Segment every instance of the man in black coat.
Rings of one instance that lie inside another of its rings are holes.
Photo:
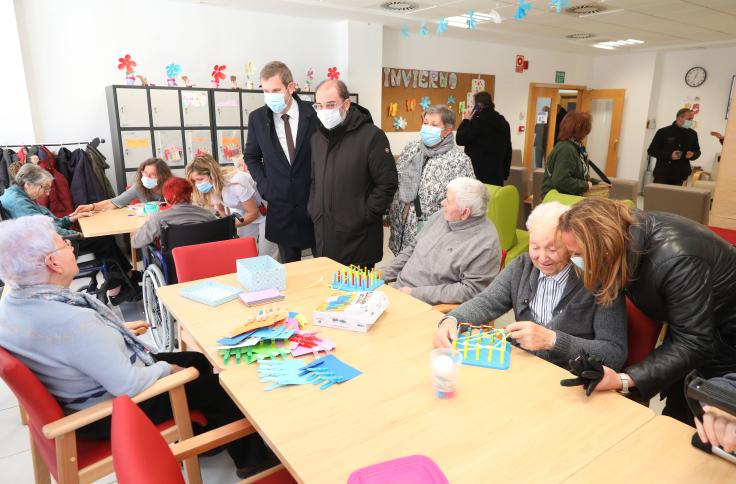
[[[692,171],[690,162],[698,158],[701,154],[697,134],[692,128],[694,114],[691,109],[683,108],[677,112],[676,119],[671,125],[661,128],[657,131],[647,151],[649,155],[657,159],[653,175],[653,182],[672,185],[682,185]]]
[[[501,114],[497,112],[491,95],[484,91],[475,94],[475,108],[469,108],[463,115],[463,120],[456,131],[456,145],[465,146],[465,152],[471,159],[476,178],[484,183],[493,185],[502,186],[509,175],[512,155],[512,149],[509,124]]]
[[[315,254],[313,225],[307,212],[307,204],[311,179],[311,148],[309,140],[319,124],[311,103],[300,100],[296,94],[292,74],[285,64],[275,61],[265,65],[261,72],[261,81],[266,105],[251,112],[248,121],[248,132],[244,158],[250,173],[256,182],[259,193],[268,203],[265,233],[267,240],[278,244],[281,261],[285,263],[301,260],[301,250],[310,247]]]
[[[314,223],[317,255],[329,257],[345,265],[355,264],[364,267],[372,267],[383,258],[383,232],[382,217],[389,207],[398,187],[398,177],[395,162],[385,133],[373,124],[370,112],[361,106],[351,103],[347,87],[342,81],[330,80],[319,84],[316,93],[316,105],[320,126],[311,139],[312,165],[312,182],[309,200],[309,212]]]

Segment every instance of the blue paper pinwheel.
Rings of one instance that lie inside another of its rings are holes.
[[[401,36],[405,38],[408,38],[409,36],[409,29],[407,25],[403,25],[401,29]]]
[[[178,64],[173,63],[166,66],[166,72],[168,77],[170,78],[174,78],[178,76],[182,71],[181,66]]]
[[[569,0],[551,0],[548,4],[548,8],[556,10],[556,13],[560,13],[562,9],[568,6],[569,4]]]
[[[446,18],[442,17],[439,21],[438,23],[437,30],[437,34],[441,36],[442,35],[447,31],[449,24]]]
[[[466,21],[467,27],[470,31],[476,28],[477,21],[476,20],[474,16],[475,14],[474,10],[470,10],[468,13],[468,17]]]
[[[519,7],[518,7],[514,17],[516,20],[520,20],[524,18],[528,15],[528,11],[530,10],[532,5],[529,1],[521,0],[519,2]]]
[[[452,95],[450,95],[447,100],[447,104],[450,105],[454,104],[455,102],[455,97]]]
[[[399,116],[395,116],[397,117],[394,117],[393,125],[395,130],[402,130],[406,128],[407,124],[407,122],[405,118]]]
[[[431,104],[430,98],[427,96],[423,96],[420,101],[420,106],[422,106],[423,110],[426,111]]]
[[[419,33],[422,36],[427,36],[429,33],[428,29],[424,20],[422,20],[420,24]]]

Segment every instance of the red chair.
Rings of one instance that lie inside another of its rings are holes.
[[[711,226],[707,226],[709,229],[721,237],[732,245],[736,245],[736,230],[728,229],[719,227]]]
[[[37,484],[49,484],[49,472],[59,484],[90,482],[110,474],[113,470],[110,441],[77,439],[76,430],[110,415],[112,411],[112,401],[106,401],[66,416],[58,403],[30,370],[16,358],[0,347],[0,375],[16,396],[20,405],[27,413],[35,480]],[[165,392],[170,394],[174,418],[157,426],[163,438],[168,442],[192,437],[192,420],[205,426],[207,420],[198,412],[189,413],[184,390],[184,384],[197,378],[199,372],[194,368],[188,368],[161,379],[134,397],[134,401],[142,401]],[[197,457],[187,456],[185,466],[190,483],[202,483]]]
[[[227,274],[236,273],[236,261],[240,259],[258,256],[258,250],[254,237],[245,237],[215,242],[178,247],[173,249],[172,253],[179,283]]]
[[[137,405],[126,394],[113,399],[112,434],[112,454],[117,481],[122,484],[185,484],[178,462],[183,456],[200,454],[221,444],[220,435],[227,427],[243,427],[244,419],[169,446],[159,433],[153,424]],[[281,465],[279,469],[270,469],[248,479],[247,482],[258,482],[262,484],[290,483],[295,482]],[[288,476],[288,480],[274,480],[274,476],[283,475]]]
[[[628,347],[628,357],[624,367],[626,367],[640,362],[653,351],[656,345],[663,326],[662,322],[651,319],[638,309],[628,297],[626,297],[627,315]]]

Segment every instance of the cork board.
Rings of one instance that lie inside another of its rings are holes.
[[[465,73],[404,68],[383,67],[382,72],[382,103],[381,126],[385,132],[419,131],[422,121],[423,105],[434,104],[446,104],[456,112],[456,127],[460,123],[464,109],[473,105],[472,94],[481,91],[486,91],[494,95],[495,85],[495,76],[487,74]]]

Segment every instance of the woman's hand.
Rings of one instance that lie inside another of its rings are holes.
[[[457,327],[455,321],[451,319],[445,319],[434,334],[433,343],[433,348],[452,348],[452,341],[457,340]]]
[[[91,212],[81,212],[79,213],[73,213],[68,216],[71,222],[76,222],[79,218],[88,217],[95,215]]]
[[[130,322],[126,323],[127,328],[137,336],[139,336],[146,333],[149,327],[148,322],[141,320]]]
[[[553,331],[531,321],[520,321],[509,324],[504,328],[511,333],[511,337],[519,343],[522,348],[530,351],[547,350],[554,348],[556,340],[556,333]]]
[[[696,429],[700,438],[703,443],[709,443],[714,446],[720,446],[725,452],[734,452],[736,449],[736,417],[711,406],[703,406],[705,412],[701,419],[695,418]]]
[[[87,204],[85,205],[79,205],[76,209],[71,215],[76,215],[80,213],[93,211],[93,205],[95,204]]]
[[[468,120],[472,119],[474,108],[472,107],[468,107],[465,111],[462,116],[463,120]]]

